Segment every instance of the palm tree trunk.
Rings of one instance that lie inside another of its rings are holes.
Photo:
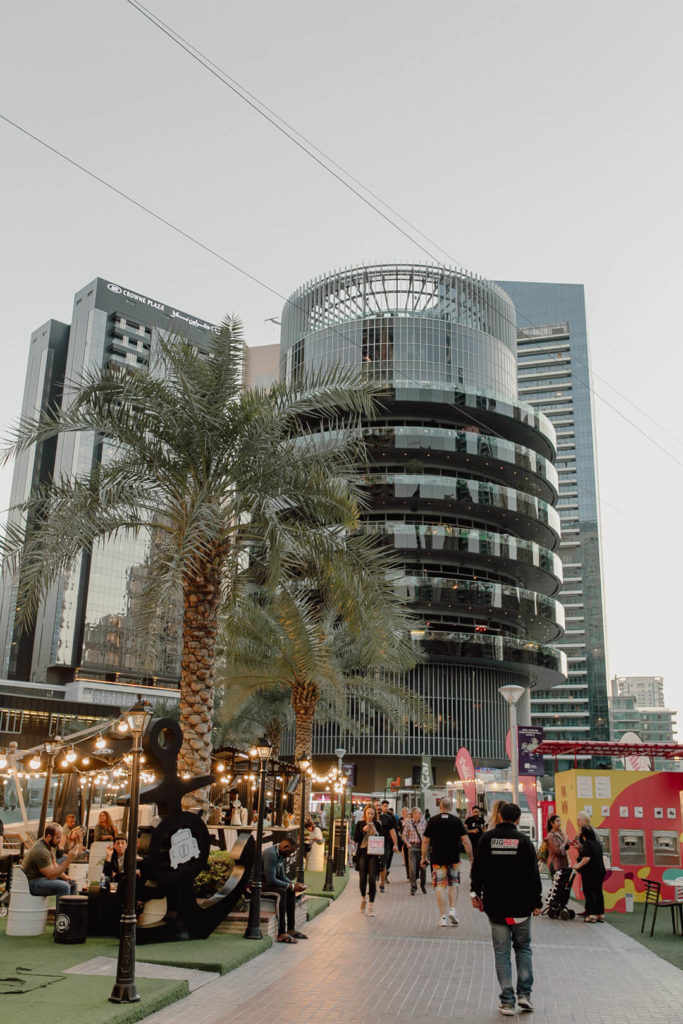
[[[179,757],[179,772],[197,775],[210,773],[212,747],[211,738],[215,680],[215,656],[220,596],[220,564],[218,560],[205,559],[196,564],[194,571],[183,587],[184,611],[180,698],[180,723],[183,733],[183,744]],[[208,810],[208,787],[188,794],[183,803],[186,809],[201,812]]]
[[[312,754],[313,728],[314,715],[319,697],[319,691],[316,684],[307,680],[296,679],[292,684],[291,704],[295,714],[295,757],[296,761],[306,753],[310,758]],[[300,785],[294,795],[293,808],[294,816],[298,819],[302,809],[302,785]]]

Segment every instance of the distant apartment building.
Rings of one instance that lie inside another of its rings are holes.
[[[549,691],[531,694],[531,723],[543,726],[547,739],[608,739],[609,727],[596,456],[584,294],[583,285],[498,281],[516,307],[519,398],[546,415],[553,424],[557,437],[558,504],[562,537],[559,554],[562,561],[564,581],[558,597],[566,613],[565,633],[557,645],[568,657],[568,680]]]
[[[612,696],[617,697],[633,697],[639,707],[665,707],[663,676],[618,676],[614,675],[611,681]]]

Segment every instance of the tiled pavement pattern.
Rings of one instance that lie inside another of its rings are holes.
[[[218,973],[189,969],[184,969],[146,962],[136,962],[136,973],[138,977],[159,979],[168,978],[175,980],[187,980],[191,992],[221,977]],[[111,976],[112,980],[116,977],[117,959],[100,955],[66,970],[65,973],[105,976]]]
[[[386,1024],[409,1020],[438,1024],[452,1020],[466,1020],[470,1024],[500,1020],[489,925],[484,915],[470,908],[466,868],[458,904],[460,927],[439,928],[434,893],[411,895],[398,866],[391,872],[394,880],[383,896],[378,893],[376,919],[360,915],[356,873],[340,899],[305,928],[311,939],[294,946],[280,945],[147,1019],[148,1024],[185,1024],[189,1017],[205,1024],[276,1024],[312,1019],[317,1024]],[[598,1024],[683,1024],[683,972],[608,925],[585,925],[581,919],[565,922],[538,918],[533,922],[535,1020],[544,1022]]]

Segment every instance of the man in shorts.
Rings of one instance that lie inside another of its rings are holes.
[[[440,813],[432,815],[427,825],[422,842],[422,867],[426,866],[428,856],[431,852],[432,882],[434,887],[440,915],[440,926],[459,925],[459,920],[455,909],[460,881],[460,865],[461,843],[472,863],[472,846],[464,824],[461,819],[451,813],[452,801],[445,797],[440,800]]]

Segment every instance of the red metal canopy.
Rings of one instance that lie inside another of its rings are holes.
[[[683,758],[683,745],[675,743],[625,743],[612,741],[564,740],[544,740],[534,749],[535,754],[554,757],[570,755],[575,757],[579,755],[592,755],[600,757],[617,757],[636,756],[657,757],[666,759]]]

